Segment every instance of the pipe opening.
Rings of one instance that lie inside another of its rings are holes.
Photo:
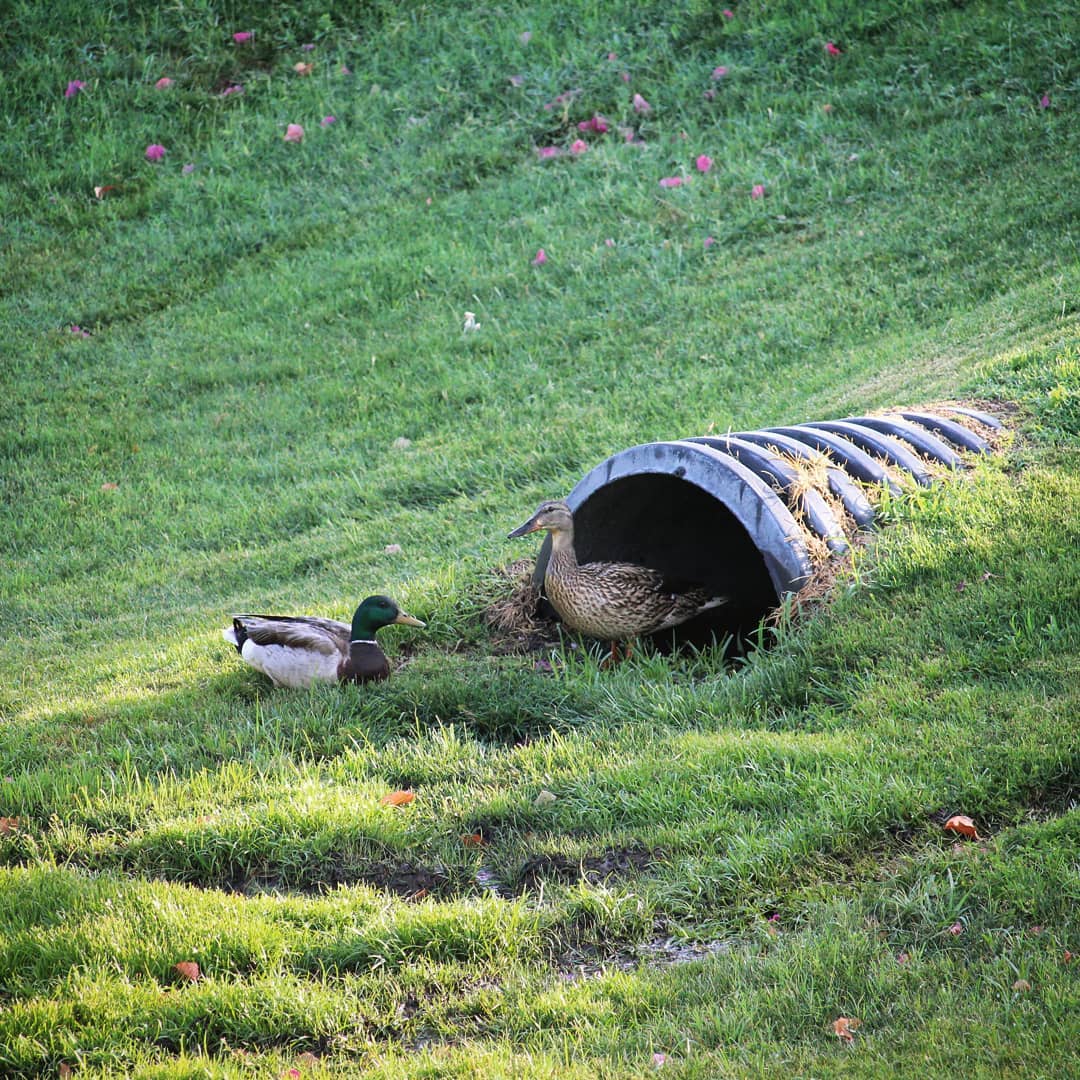
[[[678,582],[702,584],[711,594],[729,596],[729,602],[671,630],[652,635],[656,647],[664,651],[684,643],[705,647],[732,635],[734,650],[745,651],[749,636],[779,602],[762,553],[736,516],[713,495],[694,484],[668,473],[640,473],[612,480],[586,497],[574,510],[575,544],[578,561],[625,561],[656,569]],[[536,569],[536,584],[541,584],[551,543],[545,541]]]

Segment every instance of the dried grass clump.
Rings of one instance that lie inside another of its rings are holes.
[[[543,616],[540,609],[541,591],[533,582],[534,560],[527,558],[493,569],[498,594],[483,612],[484,621],[495,633],[496,647],[508,652],[536,650],[557,639],[553,622]]]
[[[1016,433],[1005,426],[1018,410],[1015,406],[1001,402],[968,399],[949,402],[939,402],[924,407],[930,411],[942,413],[949,419],[965,427],[986,441],[993,453],[1001,453],[1015,446],[1017,439]],[[998,429],[991,428],[969,416],[955,411],[956,406],[980,411],[995,417],[1004,425]]]

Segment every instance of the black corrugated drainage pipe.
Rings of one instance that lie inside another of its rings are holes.
[[[983,436],[1002,426],[986,413],[950,406],[933,411],[909,410],[767,429],[644,444],[616,453],[587,473],[566,498],[575,518],[575,545],[579,561],[607,560],[626,561],[652,567],[678,580],[701,582],[710,593],[729,596],[729,603],[679,627],[675,638],[700,644],[729,634],[740,641],[787,595],[799,591],[822,562],[849,549],[847,536],[874,523],[872,496],[883,486],[897,494],[904,482],[928,485],[937,471],[963,467],[962,453],[988,453],[989,443]],[[541,587],[551,547],[545,538],[533,579]]]

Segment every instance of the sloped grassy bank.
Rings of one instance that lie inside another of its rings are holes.
[[[0,825],[0,1065],[7,1075],[245,1075],[678,1076],[1074,1074],[1077,1062],[1078,840],[1080,378],[1075,237],[1066,177],[1075,169],[1075,44],[1065,5],[739,6],[729,18],[700,6],[455,7],[178,5],[163,9],[23,5],[2,50],[3,318]],[[610,672],[567,645],[509,654],[482,615],[507,582],[491,569],[523,554],[502,539],[540,497],[563,493],[597,459],[639,441],[962,395],[1004,403],[1015,442],[960,481],[905,495],[819,604],[766,630],[771,645],[732,667],[717,653],[638,657]],[[229,611],[253,606],[340,615],[376,588],[394,593],[429,629],[387,634],[396,676],[384,686],[274,692],[217,637]],[[942,830],[952,814],[972,817],[978,840]],[[831,1027],[839,1016],[862,1020],[850,1046]],[[417,797],[399,808],[381,800],[406,788]],[[304,142],[284,141],[287,123],[305,124]]]

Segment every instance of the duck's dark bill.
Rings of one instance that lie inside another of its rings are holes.
[[[538,530],[540,526],[537,523],[537,517],[535,514],[532,518],[508,534],[508,538],[518,538],[534,531]]]

